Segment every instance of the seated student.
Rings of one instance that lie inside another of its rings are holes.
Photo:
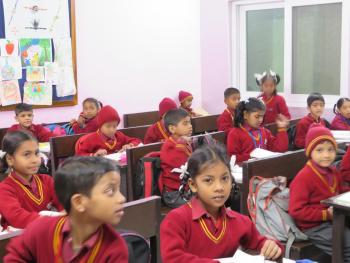
[[[234,121],[235,126],[229,133],[227,141],[227,150],[229,155],[236,155],[236,161],[240,163],[249,159],[251,153],[254,149],[259,148],[277,152],[284,152],[288,150],[288,136],[286,130],[289,123],[288,119],[282,115],[281,115],[275,120],[278,127],[278,132],[276,136],[273,136],[269,130],[261,126],[264,116],[265,110],[265,106],[259,99],[253,98],[249,98],[248,100],[242,101],[238,104]]]
[[[263,125],[270,123],[274,123],[280,114],[281,114],[290,119],[291,117],[287,106],[284,98],[277,94],[277,86],[280,81],[280,76],[274,72],[270,70],[269,72],[265,72],[261,74],[255,74],[256,81],[260,88],[262,93],[259,97],[265,102],[266,110],[264,118]]]
[[[304,148],[305,146],[305,137],[310,126],[314,123],[318,123],[326,127],[326,123],[324,119],[322,118],[321,117],[323,113],[325,105],[325,101],[322,95],[318,93],[313,93],[308,96],[307,101],[307,108],[310,113],[299,121],[296,126],[295,142],[295,146],[299,148]]]
[[[121,132],[117,131],[117,127],[120,121],[120,118],[116,110],[110,106],[104,106],[100,111],[97,117],[97,121],[100,129],[96,132],[85,135],[80,138],[77,142],[75,146],[75,151],[76,155],[85,155],[102,156],[114,153],[121,150],[125,150],[136,146],[140,144],[141,140],[134,138],[129,137],[125,135]]]
[[[180,108],[184,109],[185,110],[189,113],[190,117],[197,117],[201,115],[196,114],[191,107],[192,105],[193,98],[192,94],[186,91],[180,91],[178,97],[180,104]]]
[[[235,111],[240,100],[240,92],[238,89],[234,88],[230,87],[232,88],[227,88],[224,93],[224,101],[227,106],[227,107],[217,120],[217,126],[219,131],[225,131],[226,135],[228,135],[229,131],[234,127],[234,117]]]
[[[321,201],[337,195],[341,193],[345,190],[342,185],[343,183],[340,173],[332,165],[336,156],[337,143],[329,130],[321,125],[315,125],[309,129],[306,137],[305,142],[305,153],[309,160],[303,169],[297,175],[293,180],[290,186],[290,194],[289,213],[294,218],[297,225],[309,238],[312,243],[326,253],[332,255],[332,230],[333,208],[321,203]],[[350,230],[346,228],[344,234],[344,256],[345,262],[350,262]]]
[[[36,137],[39,142],[48,142],[51,137],[53,137],[57,136],[57,135],[53,133],[47,128],[41,125],[37,125],[33,124],[33,117],[34,119],[33,109],[31,105],[23,103],[21,103],[15,106],[15,113],[16,117],[15,118],[18,123],[13,125],[7,130],[8,132],[21,130],[30,132],[31,133]]]
[[[159,104],[159,112],[160,120],[154,124],[149,127],[145,135],[144,142],[146,144],[160,142],[165,140],[169,138],[170,135],[168,131],[165,129],[164,124],[163,118],[166,113],[170,110],[173,109],[177,109],[177,107],[176,102],[169,98],[164,98]]]
[[[180,196],[178,190],[180,186],[180,174],[172,171],[173,169],[178,168],[185,164],[192,152],[192,147],[189,142],[192,131],[192,127],[190,118],[188,112],[182,109],[174,109],[167,112],[164,117],[164,126],[171,135],[164,143],[162,146],[160,155],[161,165],[161,170],[160,181],[162,185],[162,196],[165,204],[171,207],[177,207],[185,202]]]
[[[211,146],[206,145],[199,148],[193,153],[188,162],[187,171],[183,173],[182,181],[181,194],[186,198],[191,198],[188,203],[180,207],[169,212],[163,221],[160,228],[160,241],[162,262],[165,263],[204,263],[219,262],[213,259],[221,258],[232,257],[238,248],[257,250],[267,259],[276,259],[280,257],[282,253],[281,245],[277,242],[266,238],[260,235],[252,221],[247,217],[231,210],[225,207],[225,202],[229,197],[232,186],[232,177],[230,171],[230,166],[225,149],[217,145]],[[189,185],[190,191],[185,190]]]
[[[101,102],[100,102],[94,98],[86,98],[83,102],[83,110],[80,114],[77,120],[75,119],[71,120],[70,124],[75,134],[84,133],[96,132],[97,131],[99,127],[97,121],[97,115],[100,110],[102,106]]]
[[[55,189],[60,201],[64,206],[69,216],[57,217],[44,217],[30,224],[21,236],[10,242],[7,248],[8,253],[4,258],[4,262],[36,262],[40,263],[55,262],[117,262],[128,263],[128,250],[125,242],[110,224],[114,226],[119,223],[123,214],[123,205],[125,198],[120,192],[120,176],[115,165],[112,161],[99,157],[74,157],[64,162],[55,175]]]
[[[334,106],[333,111],[336,115],[331,124],[331,129],[334,130],[346,130],[350,131],[350,99],[348,98],[340,98]]]
[[[349,185],[350,183],[350,147],[348,147],[346,153],[343,157],[341,164],[341,167],[340,167],[343,180]]]
[[[5,173],[9,172],[8,176],[0,184],[0,196],[1,200],[0,204],[1,224],[4,229],[10,226],[17,228],[25,228],[31,222],[39,218],[41,214],[50,214],[47,210],[55,211],[59,211],[63,209],[57,199],[54,191],[53,180],[50,176],[43,174],[37,174],[41,163],[41,158],[39,155],[39,148],[37,140],[30,133],[22,131],[14,131],[6,134],[2,143],[2,150],[6,153],[1,162],[1,172]]]

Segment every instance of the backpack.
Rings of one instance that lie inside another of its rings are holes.
[[[134,232],[129,231],[125,230],[120,230],[119,233],[126,243],[128,248],[128,262],[131,263],[149,263],[150,261],[151,256],[150,247],[149,241],[147,240],[142,236]]]
[[[287,131],[289,144],[288,146],[288,150],[291,151],[296,150],[297,148],[295,144],[296,130],[296,125],[291,125],[288,129]]]
[[[151,152],[139,160],[137,165],[137,169],[134,182],[134,188],[135,198],[139,199],[147,197],[154,195],[160,195],[161,190],[158,183],[161,171],[160,152]]]
[[[249,193],[247,201],[248,208],[250,215],[260,234],[269,238],[281,241],[286,243],[286,248],[285,257],[289,258],[290,254],[290,249],[294,241],[304,241],[308,239],[306,235],[298,229],[290,215],[288,214],[289,200],[289,188],[286,187],[287,179],[280,176],[272,178],[264,178],[256,176],[251,178],[249,186]]]

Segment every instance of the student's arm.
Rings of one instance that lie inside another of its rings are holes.
[[[48,142],[51,137],[55,137],[56,135],[49,130],[50,129],[43,127],[45,126],[39,125],[37,125],[35,126],[36,130],[36,135],[39,142]]]
[[[243,151],[243,146],[238,135],[238,132],[234,129],[232,129],[229,134],[227,140],[227,151],[229,156],[235,155],[236,157],[236,162],[241,162],[249,160],[250,156],[250,152],[246,151],[248,152]]]
[[[143,142],[140,139],[136,138],[130,137],[126,135],[121,132],[117,132],[116,136],[117,138],[117,140],[121,141],[123,146],[128,144],[134,146],[136,146]]]
[[[75,146],[75,154],[81,156],[90,156],[94,154],[95,152],[95,148],[93,144],[91,142],[90,144],[89,134],[87,135],[85,135],[78,139]],[[98,150],[97,148],[96,152]]]
[[[266,133],[267,141],[268,139],[267,145],[267,149],[271,151],[278,152],[286,152],[288,149],[289,139],[288,141],[288,136],[287,132],[285,128],[281,128],[283,129],[278,129],[278,131],[276,137],[272,135],[270,131],[266,129],[264,129]]]
[[[12,239],[6,249],[7,250],[7,254],[3,259],[4,263],[21,263],[36,262],[36,260],[33,254],[34,250],[34,244],[33,240],[30,240],[29,236],[31,231],[28,227],[23,233],[23,234],[17,237]]]
[[[343,157],[341,164],[341,176],[342,180],[348,183],[350,183],[350,148],[349,146],[346,153]]]
[[[291,115],[290,115],[288,107],[285,100],[282,96],[279,96],[279,100],[277,106],[278,104],[279,112],[280,113],[282,114],[289,119],[291,119]]]
[[[233,121],[231,117],[232,116],[225,116],[224,113],[221,115],[220,115],[217,121],[218,132],[219,131],[223,131],[227,134],[229,134],[230,131],[233,127]]]

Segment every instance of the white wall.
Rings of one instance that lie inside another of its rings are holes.
[[[192,92],[195,98],[194,105],[201,105],[201,77],[200,54],[200,0],[149,0],[145,1],[133,0],[76,0],[77,54],[79,105],[84,98],[89,96],[98,98],[105,104],[110,104],[116,107],[120,114],[127,113],[153,110],[157,109],[159,101],[166,96],[176,98],[179,90],[183,89]],[[81,106],[50,109],[41,109],[35,110],[35,123],[66,121],[74,117],[79,113]],[[13,122],[13,112],[0,112],[0,127],[9,127]]]

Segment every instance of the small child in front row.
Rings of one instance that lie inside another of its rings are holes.
[[[101,109],[102,105],[101,102],[94,98],[86,98],[83,102],[83,110],[80,114],[78,118],[79,119],[75,119],[71,120],[71,126],[75,134],[84,133],[96,132],[97,131],[99,127],[97,121],[97,117],[98,113]]]
[[[230,130],[234,127],[234,119],[235,111],[239,102],[240,102],[240,92],[238,89],[231,87],[232,88],[227,88],[224,93],[224,102],[227,106],[227,107],[224,111],[219,117],[217,121],[217,126],[219,131],[223,131],[228,135]]]
[[[323,126],[326,127],[326,123],[324,119],[322,118],[321,117],[323,113],[325,105],[325,101],[323,96],[319,93],[313,93],[308,96],[307,101],[307,108],[309,112],[309,114],[301,119],[297,124],[296,127],[295,142],[295,146],[299,148],[304,148],[305,146],[305,138],[307,133],[309,129],[312,124],[316,124],[318,123]]]
[[[159,104],[159,114],[160,120],[148,128],[144,138],[144,143],[146,144],[160,142],[165,140],[169,138],[170,134],[166,129],[164,125],[164,119],[163,121],[164,116],[169,110],[173,109],[177,109],[177,107],[176,102],[169,98],[164,98]]]
[[[274,72],[270,70],[269,72],[265,72],[261,74],[255,74],[256,81],[260,88],[262,93],[259,97],[265,102],[266,110],[264,118],[263,125],[270,123],[274,123],[279,116],[281,114],[290,119],[291,117],[285,99],[281,96],[277,94],[277,86],[280,81],[280,76]]]
[[[252,221],[247,217],[231,210],[225,207],[225,203],[229,196],[233,185],[229,161],[225,149],[218,145],[212,146],[205,145],[199,148],[193,153],[188,162],[187,171],[183,173],[182,182],[182,195],[191,198],[189,202],[179,208],[173,210],[166,216],[161,225],[160,232],[160,241],[162,262],[167,263],[207,263],[218,262],[218,258],[232,257],[238,248],[257,250],[267,259],[276,259],[280,257],[282,253],[281,245],[277,242],[266,238],[260,235]],[[185,190],[189,185],[190,193]]]
[[[8,132],[5,136],[2,143],[2,150],[6,153],[1,162],[0,172],[8,173],[8,176],[0,184],[0,203],[1,225],[5,229],[9,226],[17,228],[24,228],[30,223],[38,218],[43,214],[55,214],[47,211],[61,211],[63,208],[57,199],[55,194],[52,177],[45,174],[37,174],[41,163],[41,158],[39,155],[39,148],[37,140],[30,133],[22,131],[16,131],[12,132]]]
[[[340,173],[332,165],[336,157],[337,143],[329,130],[321,125],[315,125],[309,129],[306,136],[305,153],[309,160],[304,167],[293,180],[290,186],[290,194],[289,213],[294,218],[297,225],[309,238],[312,243],[328,254],[332,255],[332,230],[333,208],[321,203],[321,201],[332,197],[344,192],[343,179]],[[350,262],[350,230],[345,227],[344,238],[344,262]]]
[[[161,166],[160,184],[162,185],[162,197],[165,204],[171,207],[177,207],[186,202],[181,197],[178,190],[180,186],[181,181],[179,176],[180,174],[176,172],[172,172],[174,168],[179,168],[186,163],[189,157],[192,153],[192,147],[190,143],[190,137],[192,133],[192,128],[190,116],[184,109],[174,109],[167,112],[164,117],[164,124],[166,129],[172,135],[163,143],[160,154]]]
[[[180,108],[184,109],[185,110],[189,113],[190,117],[197,117],[201,115],[196,114],[191,107],[192,106],[193,96],[192,94],[186,91],[180,91],[178,97],[180,104]]]
[[[240,163],[249,159],[251,153],[254,149],[259,148],[277,152],[284,152],[288,150],[288,140],[287,129],[289,122],[287,118],[281,115],[275,120],[278,128],[278,132],[276,136],[273,136],[269,130],[261,126],[265,112],[265,105],[259,99],[253,98],[249,98],[248,100],[242,101],[238,105],[234,121],[235,126],[229,133],[227,141],[227,151],[230,156],[235,155],[236,157],[236,162]]]
[[[123,215],[123,205],[125,198],[120,191],[120,175],[115,165],[112,161],[99,157],[74,157],[65,161],[58,170],[55,177],[55,190],[60,201],[64,206],[69,216],[57,217],[46,217],[39,219],[28,226],[22,235],[12,241],[7,248],[8,253],[4,258],[4,262],[35,262],[39,263],[56,262],[89,262],[128,263],[128,250],[125,242],[115,230],[110,225],[117,225]]]
[[[345,130],[350,131],[350,99],[348,98],[340,98],[334,106],[334,107],[333,111],[336,115],[331,124],[331,129],[334,130]]]
[[[33,124],[33,117],[34,119],[33,109],[31,105],[23,103],[21,103],[15,106],[15,118],[18,123],[13,125],[7,130],[8,132],[22,130],[22,131],[26,131],[32,133],[35,138],[40,142],[48,142],[51,137],[55,137],[61,134],[56,134],[52,133],[49,129],[44,127],[45,126]]]
[[[125,135],[121,132],[117,131],[117,127],[120,121],[120,118],[117,112],[113,107],[109,106],[104,106],[100,111],[97,117],[97,121],[100,128],[95,132],[82,136],[77,142],[75,146],[75,154],[78,155],[102,156],[114,153],[121,150],[125,150],[137,146],[142,142],[137,138],[132,138]]]

